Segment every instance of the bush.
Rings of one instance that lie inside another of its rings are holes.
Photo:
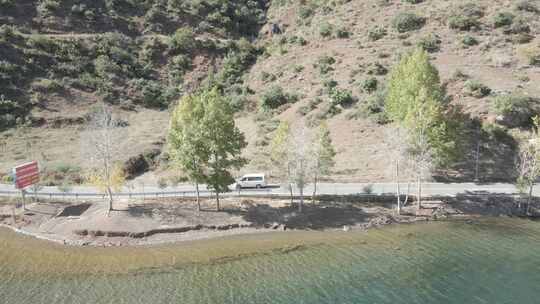
[[[269,73],[265,71],[264,70],[261,74],[261,79],[264,83],[271,82],[275,81],[277,78],[274,74]]]
[[[333,88],[337,87],[338,84],[337,81],[336,81],[332,79],[327,79],[323,81],[323,86],[326,90],[329,93]]]
[[[419,43],[418,41],[418,46],[428,52],[433,53],[439,51],[441,42],[440,38],[436,35],[435,34],[431,34],[429,35],[424,37],[420,39]]]
[[[464,31],[468,31],[474,28],[480,28],[480,20],[478,20],[484,16],[484,9],[481,7],[473,3],[468,3],[458,7],[452,14],[448,19],[448,23],[450,28]]]
[[[421,29],[424,25],[426,20],[422,17],[418,16],[413,13],[400,13],[393,19],[393,25],[396,30],[401,33]]]
[[[196,44],[195,34],[191,28],[186,27],[176,30],[176,31],[169,40],[169,51],[172,53],[189,53],[195,48]]]
[[[466,46],[474,46],[479,44],[479,41],[474,37],[469,35],[465,35],[462,39],[462,44]]]
[[[494,17],[493,21],[494,27],[499,28],[499,27],[510,26],[512,23],[515,17],[512,13],[508,12],[498,12]]]
[[[384,109],[385,104],[386,92],[384,89],[378,89],[376,93],[368,97],[364,102],[360,103],[358,108],[353,118],[357,118],[361,117],[364,118],[368,118],[374,121],[375,123],[383,125],[389,122],[389,119]]]
[[[523,11],[535,13],[539,13],[540,11],[536,3],[533,2],[533,0],[520,0],[516,5],[516,9],[520,11]]]
[[[184,75],[191,69],[191,58],[182,54],[174,56],[170,59],[167,67],[168,71],[168,75],[171,80],[175,83],[181,83]]]
[[[371,77],[364,80],[361,85],[361,88],[364,92],[371,93],[376,91],[378,86],[378,82],[377,78],[373,77]]]
[[[168,106],[171,96],[168,96],[168,91],[162,86],[160,82],[152,80],[142,79],[138,79],[131,82],[137,91],[139,96],[139,100],[145,107],[156,108],[165,108]]]
[[[376,41],[381,39],[387,35],[387,30],[384,28],[376,26],[368,31],[368,38],[372,41]]]
[[[300,107],[297,111],[298,114],[302,116],[304,116],[306,115],[317,108],[317,107],[322,101],[322,99],[318,98],[317,98],[307,103],[309,104]]]
[[[285,104],[296,101],[297,97],[294,95],[289,94],[284,92],[280,86],[272,86],[263,94],[262,99],[262,104],[263,108],[270,109],[276,109]]]
[[[325,22],[321,24],[319,28],[319,35],[320,33],[321,37],[327,38],[331,36],[332,36],[333,30],[333,25]]]
[[[529,65],[536,66],[540,66],[540,45],[534,45],[522,49],[521,52],[527,61]]]
[[[35,91],[44,92],[44,93],[61,91],[63,89],[63,85],[56,80],[52,79],[40,79],[32,83],[32,89]]]
[[[304,66],[302,65],[296,64],[295,66],[294,64],[293,70],[295,73],[299,73],[303,71],[304,70]]]
[[[531,106],[532,98],[520,95],[511,94],[496,97],[493,104],[494,109],[495,113],[502,117],[499,121],[503,124],[512,127],[516,127],[525,126],[531,123],[531,117],[533,116],[534,112]]]
[[[349,38],[351,33],[345,28],[343,27],[341,27],[336,30],[336,36],[343,39],[345,38]]]
[[[425,0],[402,0],[402,2],[413,4],[416,4],[421,3]]]
[[[16,2],[16,0],[0,0],[0,7],[5,8],[10,8],[14,6]]]
[[[336,62],[334,58],[330,56],[324,55],[319,57],[314,65],[315,68],[318,68],[320,74],[326,74],[331,71],[333,71],[333,69],[332,65]]]
[[[516,18],[509,28],[505,31],[505,33],[510,34],[517,34],[530,33],[531,29],[529,25],[525,19],[521,18]]]
[[[374,62],[376,63],[371,63],[366,72],[369,75],[376,75],[380,76],[385,75],[388,73],[388,69],[385,66],[378,62]]]
[[[452,79],[453,81],[460,80],[465,80],[469,79],[469,75],[462,71],[463,70],[457,69],[453,72]]]
[[[15,126],[17,122],[17,117],[16,112],[22,111],[15,102],[11,100],[6,98],[5,96],[0,94],[0,130],[11,127]]]
[[[331,105],[335,106],[339,105],[342,106],[347,106],[351,104],[355,101],[350,90],[341,89],[337,88],[333,88],[330,92]]]
[[[481,98],[486,96],[490,94],[491,93],[491,89],[485,85],[477,81],[471,80],[470,80],[465,83],[465,86],[466,94],[477,98]]]

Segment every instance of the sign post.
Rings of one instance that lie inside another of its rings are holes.
[[[37,161],[33,161],[13,168],[13,174],[15,178],[15,187],[21,191],[23,210],[26,210],[25,203],[25,195],[26,193],[25,188],[34,184],[38,183],[40,179],[39,174],[39,169]]]

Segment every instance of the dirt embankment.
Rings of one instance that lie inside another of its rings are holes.
[[[298,212],[296,203],[292,204],[288,200],[256,199],[239,199],[231,198],[224,200],[221,211],[216,211],[212,200],[203,200],[201,211],[197,211],[197,204],[192,200],[154,200],[117,202],[114,210],[107,217],[107,204],[103,202],[94,202],[74,203],[51,201],[35,202],[27,206],[27,211],[13,204],[0,204],[0,226],[11,228],[18,232],[67,245],[115,246],[134,245],[146,245],[202,239],[238,234],[257,233],[274,231],[301,230],[323,231],[332,230],[348,231],[353,230],[364,230],[389,224],[408,223],[432,220],[441,220],[482,216],[512,216],[521,214],[518,203],[507,197],[462,197],[441,201],[425,201],[419,211],[414,202],[409,202],[402,210],[401,214],[397,216],[393,200],[366,201],[359,198],[328,198],[322,201],[305,203],[302,213]]]

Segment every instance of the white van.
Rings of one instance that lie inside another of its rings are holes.
[[[238,190],[244,188],[256,188],[258,189],[267,187],[266,179],[265,178],[265,174],[246,174],[237,180],[236,185],[236,189]]]

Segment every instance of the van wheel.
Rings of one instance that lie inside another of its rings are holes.
[[[261,187],[261,185],[256,185],[256,189],[260,189]]]

